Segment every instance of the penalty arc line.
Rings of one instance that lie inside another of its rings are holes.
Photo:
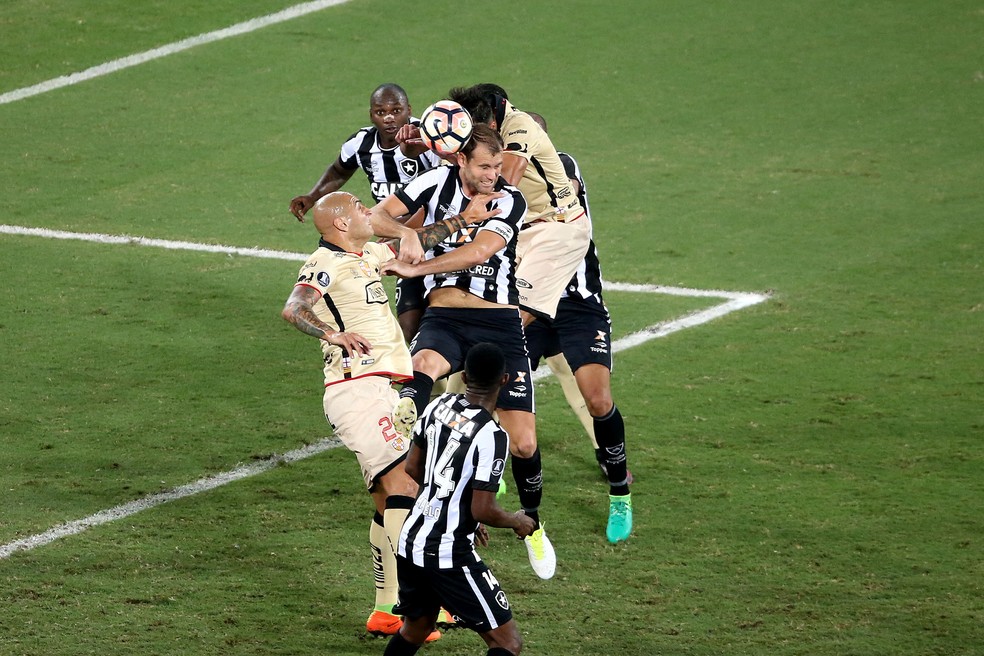
[[[16,552],[30,550],[50,543],[61,538],[81,533],[91,528],[130,516],[165,503],[204,492],[241,479],[263,473],[279,464],[298,461],[343,445],[337,438],[326,438],[313,444],[248,465],[160,493],[151,495],[57,526],[42,533],[22,538],[0,546],[0,561]],[[769,294],[694,289],[606,281],[604,285],[607,290],[646,293],[658,293],[681,296],[724,298],[725,302],[669,321],[661,322],[615,340],[611,350],[616,353],[671,334],[706,323],[730,313],[768,300]],[[255,248],[245,248],[94,233],[78,233],[0,224],[0,234],[5,234],[86,241],[107,244],[127,244],[176,250],[185,250],[304,262],[307,258],[305,254]],[[552,375],[548,368],[540,368],[533,376],[534,382]]]
[[[228,27],[191,37],[140,53],[124,57],[91,67],[83,71],[55,78],[27,87],[0,94],[0,105],[10,103],[54,90],[83,82],[209,43],[244,34],[272,25],[290,20],[337,5],[345,3],[350,0],[317,0],[310,2],[299,4],[275,13],[248,20]]]

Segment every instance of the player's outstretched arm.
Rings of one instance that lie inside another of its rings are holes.
[[[420,486],[424,485],[425,461],[427,451],[426,446],[419,445],[415,442],[411,442],[407,457],[405,461],[405,468],[407,475],[411,477]]]
[[[398,251],[400,261],[412,263],[420,262],[426,256],[418,238],[416,231],[404,225],[396,218],[408,214],[409,210],[404,203],[394,195],[390,195],[371,209],[370,218],[375,236],[400,239]]]
[[[336,331],[317,317],[313,309],[314,305],[323,295],[315,289],[302,284],[295,286],[282,311],[281,316],[301,332],[341,347],[354,354],[369,354],[372,346],[367,340],[357,333]]]
[[[471,512],[475,520],[487,526],[499,528],[512,528],[517,536],[521,538],[532,534],[536,527],[536,522],[522,511],[510,513],[501,508],[495,500],[495,491],[473,489],[472,494]]]
[[[351,177],[356,169],[346,169],[342,164],[341,159],[337,158],[333,164],[328,168],[309,193],[292,198],[289,208],[290,212],[300,221],[304,222],[304,216],[320,198],[341,188]]]
[[[413,264],[397,260],[390,260],[382,264],[380,271],[381,275],[396,275],[402,277],[413,277],[462,270],[486,261],[495,253],[503,248],[505,241],[503,237],[490,231],[480,231],[474,240],[445,254],[438,257]]]
[[[427,147],[423,143],[420,137],[420,132],[419,127],[410,123],[407,123],[399,128],[395,136],[395,138],[405,156],[410,157],[417,157],[427,151]]]

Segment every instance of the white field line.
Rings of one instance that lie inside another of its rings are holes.
[[[275,24],[289,20],[349,1],[350,0],[317,0],[293,6],[278,12],[256,18],[221,29],[191,37],[147,51],[100,64],[82,71],[51,79],[41,83],[0,94],[0,105],[13,102],[64,87],[76,84],[190,49],[201,45],[244,34]]]
[[[93,527],[124,518],[155,506],[210,490],[234,481],[262,473],[282,463],[287,463],[301,460],[341,445],[341,441],[334,438],[325,438],[313,444],[279,455],[275,455],[261,462],[242,466],[230,471],[201,479],[165,492],[155,494],[102,511],[85,518],[62,524],[42,533],[26,537],[0,546],[0,560],[5,559],[17,551],[28,550],[45,545],[58,539],[83,532]]]
[[[18,551],[29,550],[51,542],[177,499],[204,492],[237,480],[265,472],[280,463],[301,460],[341,445],[338,439],[326,438],[316,443],[255,464],[247,465],[164,492],[152,495],[57,526],[45,532],[0,545],[0,561]],[[705,323],[735,311],[766,301],[769,294],[694,289],[612,282],[605,281],[606,290],[697,297],[722,298],[724,302],[670,321],[660,322],[614,341],[613,352],[618,352],[673,333]],[[0,224],[0,234],[4,234],[84,241],[107,244],[127,244],[177,250],[186,250],[303,262],[309,254],[253,248],[244,248],[94,233],[78,233]],[[532,378],[538,380],[552,375],[547,367],[541,367]]]

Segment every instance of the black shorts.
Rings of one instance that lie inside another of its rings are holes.
[[[564,298],[559,304],[556,317],[552,321],[538,319],[526,327],[526,339],[532,369],[536,370],[540,359],[563,353],[573,372],[585,364],[600,364],[611,370],[612,366],[611,343],[611,323],[609,314],[604,305]]]
[[[531,380],[531,371],[520,317],[517,310],[506,308],[485,309],[428,307],[421,320],[418,333],[410,345],[411,354],[427,349],[437,351],[451,366],[451,374],[461,370],[468,350],[477,343],[490,342],[499,346],[505,354],[507,371],[510,375],[510,380],[500,391],[497,407],[504,410],[535,411],[534,396]]]
[[[412,278],[402,278],[397,280],[396,287],[396,313],[399,315],[412,310],[423,310],[427,305],[425,298],[425,287],[423,277],[416,277]]]
[[[418,567],[402,556],[397,556],[399,588],[399,601],[392,611],[397,615],[403,615],[412,620],[426,616],[437,616],[441,606],[453,615],[458,625],[483,634],[497,628],[513,619],[507,597],[489,568],[480,560],[473,564],[449,569],[442,569]]]

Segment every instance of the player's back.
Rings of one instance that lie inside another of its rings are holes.
[[[525,158],[529,162],[520,181],[517,185],[526,199],[529,206],[526,222],[551,217],[556,214],[559,220],[577,217],[581,209],[562,162],[547,133],[527,114],[508,104],[500,131],[505,145],[505,151]]]
[[[446,568],[475,560],[473,543],[478,524],[470,512],[473,489],[497,490],[508,452],[508,436],[488,411],[479,406],[470,404],[463,395],[443,394],[428,405],[421,417],[414,438],[415,444],[425,442],[427,451],[423,484],[414,506],[405,523],[399,552],[419,565]]]

